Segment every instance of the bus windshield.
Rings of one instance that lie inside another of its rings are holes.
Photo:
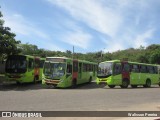
[[[64,77],[66,66],[66,64],[64,63],[59,63],[45,62],[44,66],[44,70],[43,71],[44,75],[52,79],[60,79],[63,75]]]
[[[25,73],[27,70],[27,65],[26,56],[22,56],[18,55],[20,56],[16,55],[12,55],[14,56],[9,56],[6,62],[6,72],[9,73]]]
[[[110,77],[108,76],[112,75],[112,69],[113,63],[109,62],[111,63],[108,62],[104,62],[106,63],[100,63],[98,67],[98,72],[97,76],[100,77]]]

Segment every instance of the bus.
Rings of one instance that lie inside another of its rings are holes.
[[[97,84],[105,84],[109,86],[110,88],[114,88],[115,86],[119,86],[122,88],[127,88],[130,84],[132,88],[135,88],[140,85],[143,85],[143,87],[151,87],[151,85],[155,84],[160,85],[160,80],[158,70],[158,65],[148,64],[135,62],[123,61],[117,60],[113,60],[111,61],[107,61],[99,63],[97,76],[96,80]]]
[[[96,63],[91,62],[82,60],[72,59],[65,57],[47,57],[45,62],[44,64],[42,78],[42,82],[43,86],[51,85],[52,86],[55,88],[56,87],[64,88],[67,87],[72,87],[74,88],[79,84],[90,82],[93,80],[95,80],[97,75],[97,70],[98,64]]]
[[[8,57],[6,61],[5,68],[5,82],[16,82],[18,84],[23,83],[27,83],[31,82],[36,83],[37,81],[41,81],[42,79],[43,63],[44,65],[45,58],[35,57],[37,56],[23,55],[12,55],[8,56]]]

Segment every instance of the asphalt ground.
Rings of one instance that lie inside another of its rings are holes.
[[[75,89],[69,88],[62,89],[58,88],[54,89],[51,87],[44,88],[41,83],[33,84],[34,83],[17,85],[18,84],[0,84],[0,111],[160,111],[160,92],[159,94],[160,89],[158,85],[154,85],[150,88],[144,88],[141,86],[134,89],[130,87],[126,89],[122,89],[118,86],[112,89],[106,86],[102,85],[97,85],[94,81],[90,84],[86,84],[80,85]],[[69,118],[69,117],[65,118],[61,117],[53,117],[56,119],[73,119],[78,120],[81,118],[73,117]],[[136,119],[134,117],[130,118],[124,117],[126,118],[119,118],[112,116],[114,117],[107,117],[107,119]],[[92,119],[106,119],[102,117],[92,117]],[[138,119],[157,119],[152,117],[151,118],[147,117],[143,118],[142,117]],[[53,118],[42,118],[48,120],[53,119]],[[87,118],[83,117],[83,119],[91,119]]]

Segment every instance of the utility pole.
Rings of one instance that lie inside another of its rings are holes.
[[[74,58],[74,45],[73,47],[72,58],[73,60]]]

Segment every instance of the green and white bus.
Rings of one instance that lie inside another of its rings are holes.
[[[22,83],[34,82],[35,83],[42,80],[42,72],[43,66],[45,59],[43,58],[33,56],[25,55],[11,55],[9,56],[8,56],[5,66],[5,81],[3,82],[16,82],[17,84]]]
[[[64,57],[47,57],[45,62],[44,65],[42,77],[42,84],[46,86],[48,85],[52,85],[54,87],[62,87],[60,88],[70,87],[70,86],[74,88],[76,87],[76,85],[84,83],[91,82],[91,81],[96,79],[97,74],[97,63],[90,62],[81,60],[77,60]]]
[[[139,85],[143,85],[145,87],[149,87],[154,84],[160,85],[160,80],[158,71],[158,65],[148,64],[135,62],[123,61],[117,60],[113,60],[111,61],[107,61],[99,63],[97,76],[96,80],[97,84],[105,83],[107,85],[111,88],[113,88],[116,86],[121,86],[121,88],[127,88],[129,84],[131,87],[135,88]]]

